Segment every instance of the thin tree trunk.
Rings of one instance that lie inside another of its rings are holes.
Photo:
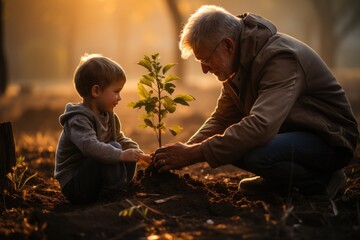
[[[6,122],[4,123],[0,123],[0,193],[3,193],[3,190],[8,189],[9,189],[9,184],[10,184],[9,180],[6,176],[11,170],[12,167],[16,165],[15,146],[13,136],[11,123],[10,122]]]

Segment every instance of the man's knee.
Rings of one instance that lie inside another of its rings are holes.
[[[232,164],[235,166],[245,170],[251,172],[255,173],[262,169],[269,169],[272,165],[271,161],[268,157],[261,154],[258,151],[254,150],[250,151],[246,154],[239,160]]]

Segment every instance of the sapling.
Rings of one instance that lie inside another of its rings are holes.
[[[172,125],[171,127],[167,127],[164,121],[168,114],[174,113],[176,110],[177,104],[188,106],[190,101],[194,100],[194,97],[188,94],[179,94],[174,97],[172,95],[176,87],[174,81],[179,80],[179,77],[171,74],[167,74],[170,69],[177,64],[172,63],[162,66],[159,61],[159,54],[157,53],[150,56],[146,56],[137,64],[147,69],[148,73],[143,75],[138,82],[137,89],[140,100],[136,102],[130,102],[127,106],[140,109],[144,107],[146,114],[140,116],[145,122],[139,126],[143,128],[149,127],[153,129],[157,138],[159,147],[162,147],[162,134],[165,134],[167,129],[174,136],[181,132],[182,128],[180,125]]]
[[[7,174],[7,178],[11,181],[12,190],[13,190],[18,193],[23,193],[24,195],[24,188],[28,182],[28,181],[37,176],[37,172],[27,177],[25,177],[26,172],[27,174],[28,168],[25,164],[24,159],[25,161],[25,157],[21,156],[16,159],[16,165],[12,167],[12,171]]]

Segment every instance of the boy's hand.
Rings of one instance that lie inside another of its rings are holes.
[[[139,159],[141,154],[139,150],[137,149],[126,149],[128,150],[123,150],[120,156],[120,161],[127,162],[137,162]]]
[[[140,158],[139,160],[141,164],[146,166],[150,165],[152,160],[150,155],[148,154],[140,154]]]

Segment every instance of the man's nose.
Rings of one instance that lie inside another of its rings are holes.
[[[204,74],[207,74],[209,72],[210,68],[210,67],[202,63],[201,62],[201,67]]]

